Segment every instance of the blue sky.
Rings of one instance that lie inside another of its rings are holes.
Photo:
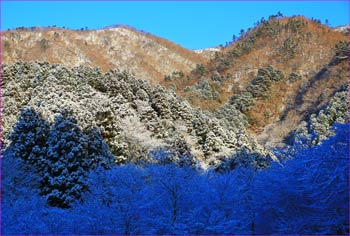
[[[171,2],[167,1],[145,2],[133,2],[107,1],[103,2],[83,1],[53,1],[49,2],[43,1],[34,2],[28,1],[1,1],[1,29],[4,30],[18,27],[45,26],[57,25],[75,29],[86,27],[94,29],[117,24],[126,24],[134,27],[168,39],[190,49],[197,49],[217,46],[231,40],[233,34],[239,35],[239,31],[253,26],[255,22],[279,11],[287,16],[298,15],[303,15],[321,20],[323,24],[327,18],[331,27],[335,26],[349,24],[349,1],[249,1],[243,2],[239,1],[223,2],[187,2],[181,1]]]

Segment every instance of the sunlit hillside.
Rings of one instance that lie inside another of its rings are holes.
[[[30,28],[20,28],[13,30],[2,32],[3,63],[12,63],[19,60],[28,61],[33,60],[46,61],[52,63],[60,63],[71,67],[80,65],[98,67],[105,71],[112,69],[126,70],[138,76],[139,78],[147,80],[155,84],[162,80],[165,75],[175,70],[191,71],[197,63],[204,63],[205,59],[197,53],[193,52],[167,40],[129,27],[121,26],[117,26],[98,30],[86,30],[88,29],[74,30],[64,29],[55,27],[43,28],[36,27]]]
[[[337,90],[346,82],[348,68],[347,57],[349,50],[348,35],[322,24],[318,21],[299,16],[295,17],[284,17],[276,15],[271,17],[267,20],[263,19],[255,24],[255,27],[246,32],[242,30],[240,36],[233,36],[235,40],[229,43],[213,56],[207,64],[199,65],[190,74],[176,71],[166,77],[162,84],[175,90],[179,94],[183,96],[194,105],[206,110],[214,111],[226,104],[239,100],[250,105],[240,109],[249,117],[250,131],[256,134],[263,143],[267,139],[275,139],[274,142],[281,142],[291,130],[303,120],[326,104]]]

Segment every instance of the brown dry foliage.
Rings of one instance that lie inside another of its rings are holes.
[[[100,30],[73,30],[49,27],[47,28],[23,28],[2,32],[3,43],[3,63],[13,63],[20,60],[28,61],[33,60],[47,61],[51,63],[61,63],[69,66],[82,65],[98,67],[105,71],[117,68],[122,69],[129,69],[133,71],[142,78],[147,79],[153,83],[160,83],[164,77],[171,70],[165,68],[159,63],[166,63],[166,68],[172,68],[188,72],[198,63],[205,63],[206,59],[193,51],[185,49],[178,45],[162,38],[124,26],[120,26],[112,29],[122,29],[134,37],[129,40],[126,35],[120,34],[118,39],[112,37],[116,36],[111,28]],[[44,51],[39,44],[42,39],[48,40],[48,46]],[[168,56],[171,53],[177,56],[176,60]],[[146,46],[147,43],[152,45],[153,49],[149,50]],[[118,43],[122,43],[117,48],[110,45]],[[160,48],[167,49],[164,53]]]
[[[331,95],[347,80],[348,76],[346,73],[349,67],[347,61],[335,66],[328,65],[332,60],[335,53],[334,47],[337,42],[344,40],[349,40],[347,36],[331,28],[301,16],[298,16],[291,19],[304,22],[304,25],[297,33],[282,29],[276,37],[257,37],[255,44],[251,51],[239,57],[234,59],[232,67],[222,73],[224,76],[229,73],[234,77],[223,82],[220,101],[212,100],[204,100],[197,96],[192,96],[193,94],[189,92],[186,93],[182,90],[187,86],[195,84],[199,81],[199,76],[190,81],[171,81],[176,85],[178,93],[190,99],[192,104],[211,111],[217,109],[226,103],[229,98],[235,94],[235,89],[231,92],[226,90],[230,85],[239,84],[241,88],[245,88],[255,77],[259,68],[265,67],[270,65],[275,68],[281,70],[287,78],[291,72],[295,72],[302,75],[302,81],[297,81],[293,83],[288,83],[286,79],[271,86],[269,97],[265,99],[258,99],[247,114],[251,125],[251,131],[258,134],[269,124],[285,119],[296,125],[311,112],[314,112],[329,101]],[[288,57],[281,49],[284,42],[289,38],[296,42],[295,52],[293,57]],[[297,104],[296,98],[300,92],[300,85],[309,83],[312,84],[302,96],[302,104]],[[238,47],[237,46],[241,41],[240,39],[231,46],[223,48],[221,52],[225,54]],[[290,18],[274,19],[274,21],[279,21],[280,25],[286,25]],[[319,79],[313,79],[323,68],[327,68],[327,73],[321,75]],[[248,38],[256,32],[257,27],[243,36],[243,40]],[[213,66],[210,61],[206,65],[207,68],[212,68]],[[210,81],[211,72],[206,76]],[[169,86],[169,82],[163,82],[164,85]]]

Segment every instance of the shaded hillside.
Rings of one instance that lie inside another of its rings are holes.
[[[47,28],[20,28],[13,30],[2,32],[2,46],[3,50],[2,59],[3,63],[13,63],[20,60],[27,61],[33,60],[46,61],[52,63],[60,63],[72,67],[82,65],[87,66],[98,67],[105,71],[116,68],[129,71],[137,75],[139,78],[147,80],[153,83],[158,83],[164,76],[174,70],[180,70],[188,71],[194,68],[195,64],[205,62],[204,58],[198,54],[169,41],[150,34],[133,29],[129,27],[120,26],[97,30],[71,30],[53,27]]]
[[[349,231],[349,163],[348,159],[349,125],[336,125],[337,135],[324,143],[311,149],[300,150],[282,165],[276,165],[256,172],[249,168],[239,168],[234,171],[223,173],[209,171],[205,174],[199,173],[192,168],[179,168],[173,165],[153,165],[143,168],[138,168],[133,165],[117,166],[108,170],[100,169],[90,171],[87,177],[88,191],[82,195],[83,201],[75,204],[68,210],[48,206],[44,197],[39,195],[38,189],[41,179],[33,170],[33,166],[20,159],[5,155],[2,161],[3,172],[2,177],[2,204],[3,210],[2,233],[8,235],[21,233],[30,235],[45,234],[53,235],[59,233],[70,235],[87,234],[110,235],[145,234],[160,235],[171,234],[194,235],[229,235],[269,235],[274,234],[289,235],[346,235]]]
[[[18,122],[20,111],[26,108],[31,108],[45,120],[52,125],[58,116],[68,113],[77,120],[77,124],[83,132],[93,129],[98,129],[114,155],[116,164],[131,162],[140,163],[145,161],[154,162],[163,162],[172,161],[182,164],[195,164],[203,167],[214,166],[219,167],[225,161],[245,163],[257,167],[266,165],[273,155],[269,155],[269,151],[258,145],[254,139],[249,136],[245,129],[243,120],[233,120],[218,119],[210,114],[205,114],[200,110],[191,108],[189,104],[161,86],[151,87],[147,82],[136,79],[125,72],[111,71],[104,73],[97,69],[86,67],[77,67],[70,69],[62,65],[56,65],[45,62],[20,62],[10,65],[3,65],[2,72],[3,106],[2,120],[5,143],[9,144],[8,135]],[[153,153],[163,152],[162,160],[153,159]]]
[[[294,131],[291,135],[289,140],[290,144],[299,145],[310,146],[320,144],[329,138],[329,136],[333,136],[336,132],[331,127],[336,123],[341,123],[346,124],[350,123],[350,108],[348,98],[348,84],[345,84],[332,97],[329,103],[328,103],[323,107],[317,113],[309,114],[304,120]]]
[[[318,110],[328,102],[334,93],[347,80],[349,44],[347,35],[321,24],[318,20],[311,20],[304,17],[299,17],[284,18],[277,15],[271,17],[267,20],[263,19],[255,24],[255,28],[250,29],[246,32],[242,31],[239,39],[231,42],[219,52],[206,64],[198,64],[194,70],[188,74],[177,71],[165,77],[163,84],[168,87],[173,88],[179,94],[187,99],[191,104],[213,112],[227,103],[235,105],[247,116],[251,132],[257,135],[263,143],[267,143],[266,132],[275,138],[272,143],[279,142],[308,115]],[[244,107],[236,102],[245,104]]]

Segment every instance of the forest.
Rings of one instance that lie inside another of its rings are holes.
[[[258,169],[250,167],[239,166],[230,171],[204,170],[194,165],[180,166],[174,163],[134,165],[136,164],[114,165],[107,168],[100,165],[86,172],[86,189],[77,200],[71,202],[67,208],[49,206],[47,200],[51,195],[46,195],[39,189],[45,181],[32,164],[20,158],[13,158],[14,151],[10,149],[6,150],[2,161],[2,234],[77,234],[346,234],[349,230],[349,162],[348,157],[349,125],[336,124],[334,128],[336,135],[325,141],[320,145],[311,147],[296,145],[287,150],[275,149],[274,153],[280,160],[265,168]],[[153,153],[155,158],[166,158],[166,152]],[[52,183],[46,186],[54,186],[59,183]]]

